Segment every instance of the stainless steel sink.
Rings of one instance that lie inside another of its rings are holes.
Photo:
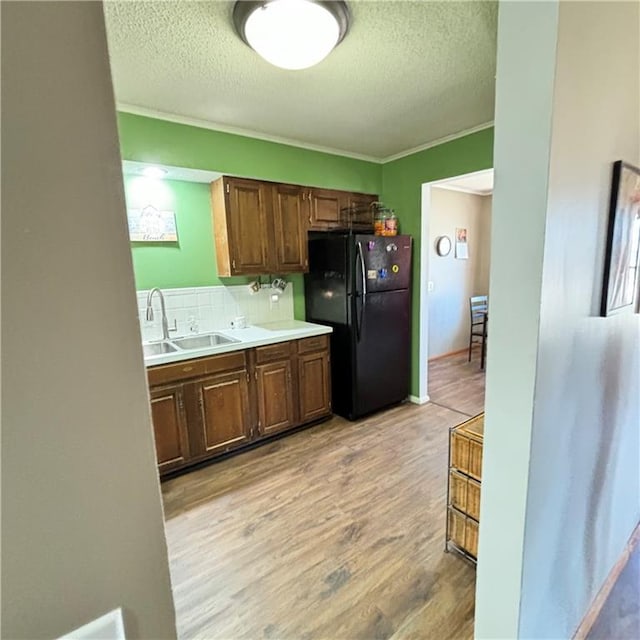
[[[144,357],[147,357],[176,352],[178,349],[173,345],[167,342],[157,342],[153,343],[143,344],[143,351]]]
[[[187,350],[205,348],[238,342],[238,340],[216,333],[208,334],[190,336],[181,338],[177,338],[171,341],[181,349]]]

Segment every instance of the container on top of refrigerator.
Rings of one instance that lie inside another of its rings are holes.
[[[383,235],[385,224],[385,214],[381,209],[376,209],[374,215],[374,235]]]
[[[396,236],[398,232],[398,221],[397,217],[391,209],[391,214],[385,218],[384,230],[383,235],[386,236]]]
[[[382,236],[395,236],[398,232],[398,220],[393,209],[390,209],[381,202],[376,202],[372,204],[374,211],[374,234]]]

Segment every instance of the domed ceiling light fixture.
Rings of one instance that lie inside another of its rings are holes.
[[[233,19],[235,27],[242,40],[268,62],[278,67],[290,70],[298,70],[308,68],[319,63],[340,43],[348,31],[350,16],[346,3],[341,1],[297,0],[267,0],[257,1],[237,0],[233,10]]]

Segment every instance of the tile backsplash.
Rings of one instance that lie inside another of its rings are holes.
[[[170,337],[184,336],[189,334],[231,329],[231,321],[240,316],[245,316],[247,325],[289,320],[294,318],[292,284],[288,283],[284,292],[279,291],[278,302],[272,302],[271,297],[277,290],[270,288],[263,288],[258,292],[252,292],[248,285],[198,287],[190,288],[161,289],[165,300],[167,318],[170,330],[176,326],[177,331],[170,331]],[[161,311],[159,297],[155,294],[152,301],[154,312],[154,320],[150,322],[146,320],[146,307],[148,290],[139,290],[137,294],[139,318],[143,341],[162,339]]]

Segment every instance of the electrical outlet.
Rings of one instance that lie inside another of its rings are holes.
[[[434,283],[433,281],[429,281],[428,284],[428,292],[432,292],[434,289]]]
[[[190,332],[194,333],[198,333],[199,328],[198,323],[198,322],[195,316],[192,315],[187,318],[187,324]]]

